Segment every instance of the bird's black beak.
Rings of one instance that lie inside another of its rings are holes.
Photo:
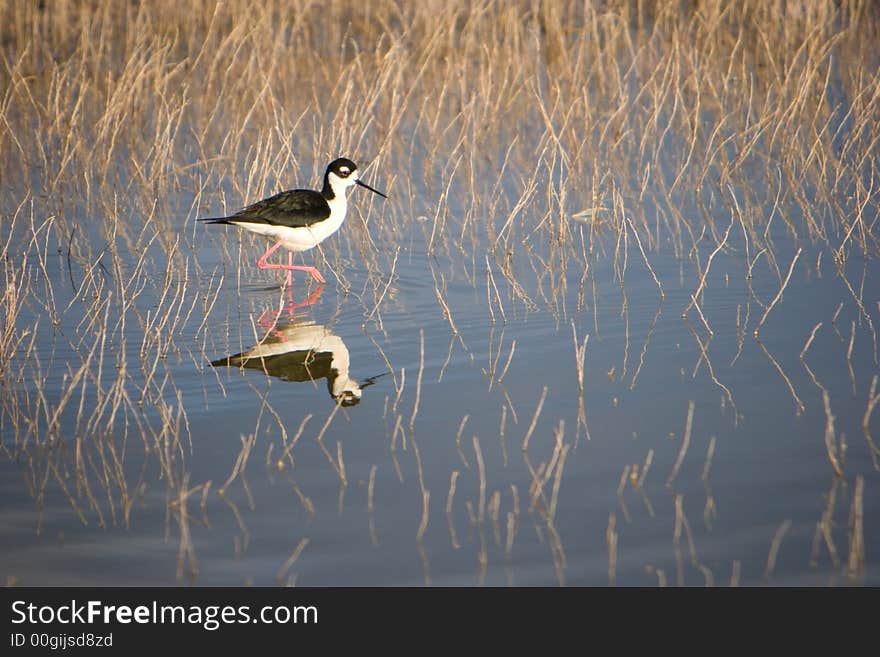
[[[360,388],[362,389],[371,385],[375,384],[377,379],[390,373],[388,372],[384,372],[379,374],[365,379],[359,383]]]
[[[376,194],[384,198],[389,198],[385,194],[364,183],[359,180],[355,180],[356,184],[367,189]]]

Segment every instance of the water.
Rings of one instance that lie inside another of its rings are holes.
[[[185,227],[179,253],[187,266],[169,270],[170,292],[162,299],[167,257],[159,250],[145,260],[139,322],[129,313],[126,327],[110,334],[102,371],[77,386],[63,415],[61,441],[16,445],[13,403],[37,405],[33,378],[20,377],[17,396],[4,391],[1,545],[6,576],[26,585],[295,584],[302,585],[566,585],[747,584],[801,585],[878,584],[878,474],[862,424],[877,363],[870,319],[877,324],[877,267],[854,252],[840,271],[815,242],[793,240],[781,231],[773,241],[779,272],[759,256],[749,279],[744,240],[737,226],[713,260],[700,305],[712,335],[693,308],[681,318],[716,242],[707,236],[691,257],[676,255],[670,241],[648,252],[663,298],[630,235],[625,269],[614,257],[616,230],[602,232],[585,277],[582,263],[546,267],[554,250],[539,238],[513,252],[511,272],[527,303],[503,274],[485,236],[471,248],[427,251],[431,222],[410,218],[392,240],[374,236],[371,264],[352,245],[364,232],[349,219],[320,269],[330,282],[314,303],[270,320],[286,295],[277,285],[284,275],[251,268],[262,242],[241,241],[234,231]],[[82,321],[92,300],[82,297],[61,314],[56,327],[33,301],[18,319],[18,326],[35,326],[38,357],[23,370],[44,372],[48,404],[55,404],[94,342]],[[130,404],[123,403],[109,436],[89,435],[75,419],[80,399],[87,415],[100,404],[96,381],[109,389],[125,352]],[[58,308],[65,308],[85,270],[48,248],[47,271]],[[863,478],[864,568],[847,578],[851,515],[857,477]],[[242,369],[218,361],[246,352],[265,338],[276,363]],[[841,476],[836,476],[828,457],[823,386],[828,392],[836,448],[845,442]],[[190,316],[153,342],[144,342],[145,327],[179,308]],[[347,374],[362,385],[359,403],[335,407],[333,381],[341,386]],[[776,295],[797,248],[802,248],[789,283],[755,338],[752,331]],[[581,419],[574,334],[585,350]],[[316,288],[297,274],[292,299],[301,303]],[[588,248],[583,225],[571,222],[575,254]],[[162,412],[172,418],[179,440],[162,435]],[[814,326],[822,323],[802,361],[800,354]],[[692,423],[686,452],[682,448],[691,403]],[[521,449],[543,395],[526,452]],[[108,256],[107,286],[118,284]],[[184,302],[168,302],[185,283]],[[498,295],[487,276],[487,253]],[[132,272],[136,256],[122,256]]]
[[[735,11],[625,3],[486,3],[482,8],[322,4],[311,10],[225,2],[200,6],[80,3],[49,13],[43,3],[12,3],[0,35],[6,65],[0,77],[0,529],[0,572],[12,584],[499,585],[877,585],[878,385],[877,117],[876,13],[833,3],[761,3]],[[341,231],[298,262],[317,265],[329,282],[320,289],[298,272],[290,298],[281,273],[253,267],[267,243],[233,228],[198,223],[287,188],[318,186],[327,161],[353,157],[367,182],[390,197],[350,190],[350,215]]]

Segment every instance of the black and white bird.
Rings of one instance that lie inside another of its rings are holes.
[[[296,266],[292,264],[293,253],[305,251],[318,245],[339,229],[345,219],[347,211],[346,190],[357,184],[387,199],[385,194],[359,180],[357,164],[346,158],[338,158],[329,164],[325,173],[322,191],[301,189],[284,191],[250,205],[230,216],[205,218],[200,220],[214,224],[230,224],[277,240],[257,261],[257,266],[262,269],[284,269],[288,271],[288,287],[294,270],[305,271],[322,284],[325,280],[314,266]],[[282,246],[289,250],[288,265],[267,263],[269,256]]]
[[[360,402],[363,389],[373,384],[380,375],[358,381],[350,377],[350,353],[343,340],[327,327],[311,321],[292,321],[275,327],[261,342],[245,352],[221,358],[210,362],[213,367],[229,366],[262,371],[268,375],[290,382],[315,382],[326,378],[328,393],[341,406],[351,406]]]

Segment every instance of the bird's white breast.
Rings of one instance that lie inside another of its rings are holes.
[[[346,216],[347,210],[346,199],[344,193],[336,195],[334,199],[328,202],[331,211],[330,216],[326,219],[306,227],[291,228],[285,227],[279,227],[278,239],[282,240],[284,246],[291,251],[304,251],[315,247],[334,233],[339,230]]]

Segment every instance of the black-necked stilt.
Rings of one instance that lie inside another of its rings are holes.
[[[262,269],[287,269],[289,287],[292,270],[307,271],[316,280],[322,283],[326,281],[314,266],[294,266],[292,262],[293,252],[301,252],[315,247],[340,228],[345,218],[347,210],[346,189],[357,184],[387,199],[386,195],[359,180],[357,165],[347,158],[338,158],[329,164],[325,173],[323,187],[320,192],[302,189],[284,191],[248,206],[230,216],[200,219],[209,223],[234,225],[277,240],[257,261],[257,266]],[[289,252],[287,265],[266,263],[268,257],[283,245]]]
[[[358,403],[361,399],[363,388],[373,384],[378,376],[358,381],[349,376],[350,354],[343,340],[328,328],[311,321],[295,321],[275,327],[261,342],[245,352],[211,361],[211,366],[235,366],[263,371],[270,376],[293,382],[304,382],[315,381],[326,378],[329,395],[342,406],[350,406]]]

